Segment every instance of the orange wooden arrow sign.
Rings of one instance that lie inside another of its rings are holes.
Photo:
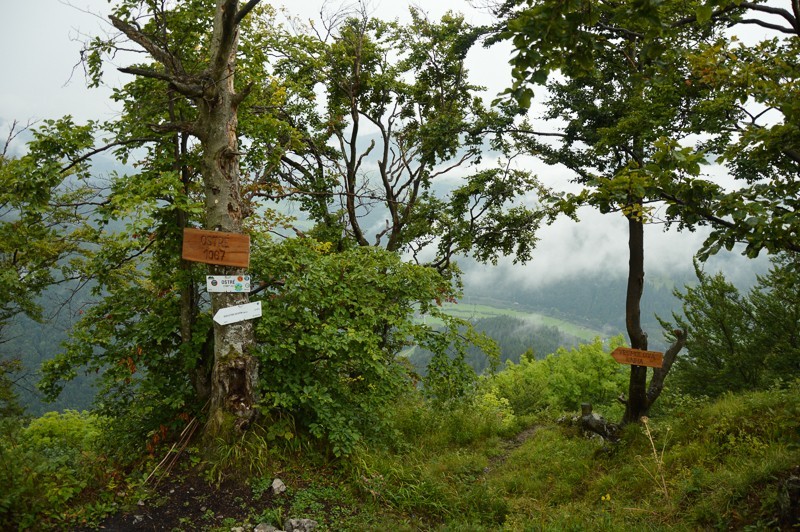
[[[663,363],[663,352],[649,351],[622,347],[618,347],[610,354],[618,363],[632,365],[644,366],[657,368],[661,368]]]

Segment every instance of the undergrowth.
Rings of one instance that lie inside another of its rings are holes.
[[[289,488],[285,494],[273,496],[268,506],[249,509],[247,521],[234,524],[252,526],[262,522],[278,526],[288,517],[304,517],[318,520],[320,530],[627,530],[788,529],[798,524],[800,489],[800,384],[781,389],[726,396],[714,401],[673,400],[672,407],[623,429],[619,443],[612,444],[583,434],[576,422],[577,413],[546,409],[519,415],[510,406],[520,399],[507,397],[488,378],[469,399],[435,404],[412,391],[394,405],[389,425],[394,429],[383,441],[365,442],[347,457],[337,458],[322,448],[299,445],[302,432],[291,439],[269,437],[267,428],[234,442],[205,448],[188,447],[172,476],[199,475],[205,480],[211,497],[222,480],[246,483],[256,493],[268,491],[273,478],[280,477]],[[100,518],[142,496],[134,489],[154,466],[155,460],[127,475],[108,461],[98,444],[104,421],[89,414],[52,414],[4,432],[0,457],[2,461],[0,507],[3,529],[67,529],[99,523]],[[208,530],[222,530],[221,525],[208,520]]]

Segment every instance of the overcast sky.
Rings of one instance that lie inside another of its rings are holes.
[[[80,61],[81,43],[90,35],[104,35],[111,28],[104,17],[109,8],[108,0],[72,0],[72,6],[61,0],[4,1],[0,29],[0,41],[5,52],[0,58],[3,74],[0,78],[0,134],[5,138],[10,120],[26,121],[71,115],[81,122],[90,119],[111,119],[118,110],[108,98],[108,89],[87,89]],[[582,213],[580,224],[564,219],[543,232],[533,262],[527,266],[511,265],[510,260],[501,262],[499,268],[488,268],[479,274],[482,281],[497,275],[535,284],[573,275],[600,270],[621,276],[627,269],[627,225],[621,214],[601,215],[589,209]],[[656,275],[668,277],[670,270],[691,268],[691,258],[702,242],[702,233],[664,233],[659,225],[646,228],[646,270]],[[468,67],[475,80],[497,93],[510,78],[508,65],[509,51],[508,47],[491,50],[477,50],[470,55]],[[464,0],[439,0],[423,3],[431,18],[437,19],[448,9],[464,13],[468,21],[477,24],[488,22],[487,16],[474,9]],[[409,2],[395,0],[383,0],[372,2],[375,15],[384,18],[406,17]],[[315,17],[324,3],[317,0],[298,0],[288,4],[288,9],[305,17]],[[536,171],[546,183],[563,182],[567,176],[563,171],[536,165]],[[734,254],[722,254],[711,268],[725,261],[729,270],[744,262]],[[125,77],[112,71],[108,82],[124,83]]]

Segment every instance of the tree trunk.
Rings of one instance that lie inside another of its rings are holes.
[[[665,379],[686,340],[686,331],[676,330],[674,334],[676,339],[664,355],[662,367],[655,369],[649,387],[647,385],[647,367],[631,365],[628,394],[622,424],[638,422],[642,416],[646,416],[663,389]],[[632,348],[646,350],[648,346],[648,335],[641,328],[640,304],[644,286],[644,221],[633,216],[629,216],[629,272],[626,299],[626,325]]]
[[[661,368],[654,368],[653,375],[647,393],[647,410],[649,410],[650,406],[656,401],[663,389],[665,379],[678,355],[679,352],[685,344],[687,337],[687,330],[676,329],[673,332],[675,339],[674,343],[668,348],[664,355]]]
[[[244,208],[241,196],[237,128],[237,109],[240,98],[234,90],[235,56],[238,42],[238,27],[229,25],[235,16],[238,2],[227,0],[218,0],[212,44],[211,84],[206,84],[203,98],[196,99],[199,112],[197,123],[198,134],[203,148],[202,171],[205,188],[206,210],[205,229],[241,233]],[[242,429],[247,427],[254,417],[258,366],[252,352],[254,341],[253,325],[250,320],[226,325],[214,324],[214,359],[211,380],[210,412],[206,432],[211,437],[231,435],[231,428]],[[211,293],[212,316],[222,308],[243,304],[249,301],[249,294],[233,293]],[[247,273],[241,267],[211,266],[211,273],[215,275],[234,275]]]
[[[113,15],[109,17],[114,26],[139,45],[161,64],[163,70],[137,66],[120,68],[122,72],[166,81],[171,89],[194,101],[198,114],[196,120],[190,123],[180,121],[152,126],[158,131],[177,131],[194,135],[199,139],[203,149],[202,170],[206,199],[205,227],[210,230],[241,233],[245,209],[241,198],[237,130],[237,108],[248,92],[236,93],[234,89],[235,60],[238,43],[238,25],[260,0],[249,0],[240,10],[238,0],[216,0],[215,17],[209,51],[209,66],[201,73],[190,73],[185,70],[178,56],[166,46],[166,30],[155,40],[138,26]],[[210,386],[210,414],[206,429],[207,436],[228,438],[247,427],[254,417],[258,369],[256,360],[253,356],[254,334],[252,322],[246,321],[223,326],[214,323],[214,347]],[[211,298],[212,314],[225,307],[248,303],[248,294],[212,293]],[[230,275],[246,273],[242,268],[213,266],[210,273]],[[182,335],[191,334],[184,327],[192,320],[187,314],[182,321]]]
[[[632,349],[647,350],[647,335],[641,328],[640,303],[644,286],[644,223],[640,216],[633,214],[628,216],[629,234],[629,269],[626,298],[626,326]],[[630,372],[629,387],[626,408],[622,423],[636,422],[647,413],[648,406],[646,389],[647,367],[632,365]]]
[[[193,340],[194,330],[199,310],[198,306],[199,296],[198,288],[192,273],[192,263],[182,259],[179,264],[180,282],[180,335],[183,353],[188,355],[194,344]],[[201,405],[206,402],[210,395],[211,386],[210,381],[210,358],[206,354],[205,346],[201,351],[201,356],[197,357],[197,364],[189,370],[189,378],[192,383],[198,401]],[[191,183],[191,173],[184,159],[188,150],[188,134],[177,132],[175,136],[175,170],[180,172],[183,189],[183,193],[189,196]],[[189,215],[186,211],[179,209],[176,214],[176,225],[181,232],[189,226]],[[171,111],[170,115],[173,120],[178,120]]]

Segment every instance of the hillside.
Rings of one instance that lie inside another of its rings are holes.
[[[435,409],[409,398],[396,406],[396,421],[400,430],[389,447],[364,446],[350,458],[330,461],[301,444],[260,441],[257,433],[240,442],[217,448],[211,458],[192,444],[168,466],[155,464],[169,454],[167,445],[125,480],[116,477],[114,489],[86,490],[63,512],[56,506],[42,509],[29,524],[41,529],[69,527],[79,522],[111,530],[252,530],[255,525],[284,527],[288,519],[312,519],[320,530],[701,530],[790,530],[800,524],[800,394],[797,383],[785,391],[754,392],[706,403],[670,401],[645,425],[626,427],[618,444],[585,435],[570,415],[508,416],[508,411],[481,399],[470,408]],[[52,484],[41,474],[39,492],[46,495]],[[285,492],[272,488],[276,477],[288,488]],[[210,458],[229,467],[225,476]],[[61,472],[71,478],[78,462]],[[19,497],[25,483],[5,496]],[[155,473],[149,481],[141,482],[149,472]]]

